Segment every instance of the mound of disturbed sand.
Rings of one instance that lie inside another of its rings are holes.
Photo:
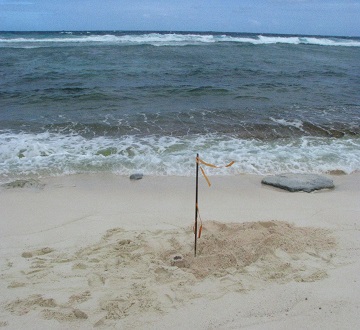
[[[17,293],[18,298],[7,302],[4,307],[10,313],[20,316],[38,312],[42,318],[64,322],[88,322],[89,326],[106,326],[130,324],[134,326],[145,318],[149,319],[172,308],[176,308],[194,298],[205,297],[209,299],[215,299],[227,292],[250,290],[263,285],[270,281],[284,282],[293,281],[314,281],[324,278],[332,264],[335,242],[329,231],[317,228],[306,228],[296,227],[286,222],[273,221],[236,224],[227,224],[216,222],[205,222],[202,238],[198,240],[198,257],[193,256],[193,235],[191,229],[161,230],[155,232],[141,231],[128,231],[118,228],[109,230],[98,243],[86,247],[78,251],[57,251],[47,247],[31,251],[24,251],[18,261],[10,263],[2,278],[8,284],[8,290],[22,290]],[[181,256],[183,262],[172,267],[174,255]]]

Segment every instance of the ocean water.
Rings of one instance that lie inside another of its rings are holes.
[[[332,170],[341,170],[349,174],[360,169],[360,38],[346,37],[269,35],[224,33],[138,32],[0,32],[0,180],[30,176],[58,175],[89,172],[110,172],[125,175],[140,171],[146,175],[170,175],[187,176],[194,175],[196,152],[206,161],[221,165],[233,160],[237,163],[230,168],[208,171],[213,175],[239,174],[244,173],[269,174],[286,172],[303,173],[325,173]]]

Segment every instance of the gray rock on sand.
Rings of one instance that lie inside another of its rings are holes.
[[[136,173],[131,175],[130,176],[130,180],[139,180],[143,178],[143,174],[141,173]]]
[[[299,191],[310,192],[317,190],[326,189],[333,189],[334,185],[333,180],[323,176],[314,174],[284,174],[280,175],[268,176],[261,181],[262,183],[290,191],[291,192],[295,192]]]

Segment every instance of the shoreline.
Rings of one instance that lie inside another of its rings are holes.
[[[148,176],[133,182],[128,177],[99,173],[44,178],[40,181],[46,185],[42,189],[30,188],[0,189],[1,220],[0,225],[1,277],[0,323],[8,329],[15,329],[30,324],[30,328],[86,328],[94,326],[106,327],[176,329],[192,326],[197,329],[206,329],[210,327],[259,329],[265,326],[274,329],[290,327],[299,322],[299,328],[309,327],[350,328],[359,323],[360,289],[357,272],[360,265],[359,213],[360,173],[332,177],[336,189],[309,193],[300,192],[292,193],[261,184],[262,175],[210,176],[212,186],[208,187],[204,178],[199,177],[199,204],[204,230],[200,243],[208,242],[209,237],[223,237],[225,246],[230,241],[234,250],[237,243],[229,239],[240,225],[249,224],[245,237],[250,233],[268,236],[266,225],[275,223],[279,237],[288,238],[286,245],[299,238],[299,246],[306,245],[300,236],[305,229],[316,235],[322,230],[329,231],[337,243],[333,251],[314,246],[311,251],[280,252],[275,245],[272,252],[241,270],[237,267],[217,266],[220,274],[210,274],[199,280],[191,271],[192,267],[184,269],[166,265],[167,256],[176,246],[186,254],[193,239],[191,229],[194,219],[195,177]],[[272,266],[280,277],[271,280],[264,275],[272,271]],[[132,242],[127,245],[116,248],[120,242]],[[84,319],[76,309],[88,315]],[[125,262],[122,269],[115,262]],[[290,263],[289,270],[281,268]]]

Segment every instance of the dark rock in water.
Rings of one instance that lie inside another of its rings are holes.
[[[20,179],[1,185],[4,187],[9,189],[12,188],[33,188],[42,189],[45,185],[40,182],[40,181],[33,179],[23,180],[25,179]]]
[[[139,173],[135,173],[135,174],[130,175],[130,180],[139,180],[143,178],[143,174]]]
[[[346,172],[342,170],[331,170],[327,172],[328,174],[333,175],[346,175]]]
[[[101,155],[107,157],[117,153],[117,149],[113,147],[109,147],[109,148],[102,149],[97,152],[96,155]]]
[[[261,182],[265,184],[287,190],[291,192],[302,191],[307,192],[311,192],[315,190],[328,189],[335,188],[332,180],[326,177],[314,174],[284,174],[282,175],[278,175],[265,177]]]

